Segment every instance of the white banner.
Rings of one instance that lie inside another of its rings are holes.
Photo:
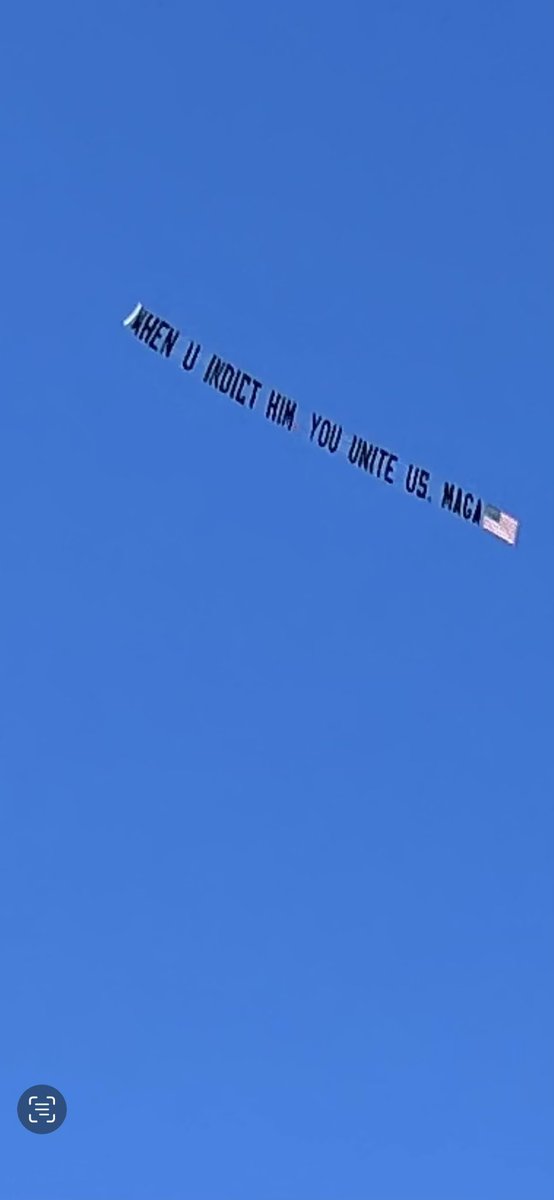
[[[200,343],[182,335],[178,329],[145,308],[140,302],[122,323],[136,338],[162,357],[173,361],[187,374],[201,374],[203,383],[217,390],[245,408],[263,413],[265,419],[292,433],[299,435],[326,452],[345,456],[349,463],[388,485],[402,484],[406,492],[423,501],[431,502],[431,472],[416,464],[403,462],[397,454],[356,434],[347,433],[339,423],[318,412],[302,413],[297,402],[278,390],[267,386],[253,375],[214,353],[206,352]],[[443,481],[440,490],[439,506],[512,545],[517,543],[519,521],[453,482]]]

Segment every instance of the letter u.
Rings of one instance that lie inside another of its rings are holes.
[[[359,454],[360,444],[360,440],[358,435],[353,435],[351,445],[349,449],[348,455],[348,459],[351,463],[355,465]]]
[[[414,493],[417,482],[419,473],[419,469],[412,464],[409,464],[408,470],[405,483],[407,493]]]
[[[335,453],[339,446],[342,434],[342,427],[335,424],[333,427],[328,443],[328,449],[330,453]]]
[[[183,357],[182,364],[182,368],[185,370],[190,371],[195,367],[201,347],[200,344],[191,341]]]

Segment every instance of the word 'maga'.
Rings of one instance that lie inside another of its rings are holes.
[[[179,346],[181,334],[177,328],[147,310],[139,303],[123,323],[137,338],[162,357],[178,359],[180,368],[189,374],[201,366],[203,383],[248,409],[261,409],[267,420],[291,432],[304,433],[312,443],[333,455],[341,453],[350,464],[390,485],[398,481],[396,469],[402,467],[404,490],[420,500],[432,502],[430,471],[414,464],[403,464],[397,455],[357,435],[347,434],[340,424],[312,411],[309,424],[302,420],[297,402],[274,388],[265,388],[262,380],[216,354],[204,355],[201,344],[189,338],[184,346]],[[451,482],[443,483],[440,507],[512,544],[517,542],[518,521]]]

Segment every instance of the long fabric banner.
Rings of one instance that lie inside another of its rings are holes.
[[[180,331],[139,303],[122,323],[136,338],[164,358],[173,360],[188,374],[201,371],[203,382],[245,407],[262,411],[265,419],[291,432],[299,434],[329,454],[343,454],[349,463],[389,485],[402,482],[406,492],[423,501],[431,502],[430,472],[415,464],[402,462],[398,455],[355,434],[347,434],[342,425],[318,412],[302,413],[297,402],[275,389],[266,386],[254,376],[214,353],[206,353],[200,343],[181,335]],[[512,545],[517,543],[519,522],[498,508],[489,504],[451,481],[443,481],[440,499],[440,507]]]

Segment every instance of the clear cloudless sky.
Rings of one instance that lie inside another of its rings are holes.
[[[23,1],[5,6],[1,38],[2,270],[0,789],[1,795],[0,1200],[553,1200],[554,1071],[552,670],[553,392],[553,7],[544,0],[262,1]],[[434,504],[425,504],[278,429],[138,345],[120,323],[138,300],[262,380],[430,471]],[[516,550],[441,509],[438,500],[449,478],[522,520]],[[59,1087],[69,1104],[66,1125],[51,1137],[31,1137],[16,1119],[18,1095],[40,1081]]]

